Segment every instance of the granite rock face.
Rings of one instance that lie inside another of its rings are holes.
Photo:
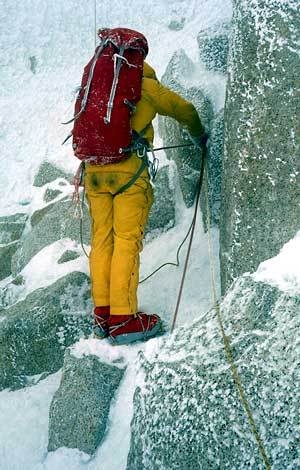
[[[9,216],[0,217],[0,257],[1,261],[0,268],[0,280],[4,279],[11,274],[11,264],[12,258],[14,254],[17,250],[19,246],[19,240],[25,228],[27,218],[26,214],[18,213],[13,215]]]
[[[236,277],[243,273],[255,270],[260,262],[274,256],[283,244],[293,237],[299,229],[300,211],[300,181],[299,138],[300,134],[299,121],[300,106],[299,93],[299,42],[300,20],[297,0],[289,0],[282,2],[278,0],[248,1],[234,1],[234,11],[231,41],[227,95],[225,109],[225,135],[221,218],[220,229],[222,289],[224,293]]]
[[[62,366],[65,348],[77,341],[81,337],[90,333],[90,326],[91,320],[85,312],[91,311],[89,280],[87,276],[82,273],[74,272],[60,279],[48,287],[41,288],[31,293],[23,300],[0,312],[0,354],[1,358],[0,373],[0,390],[9,387],[14,389],[24,386],[30,382],[29,376],[45,373],[52,373],[56,371]]]
[[[199,88],[189,85],[189,78],[194,72],[195,67],[193,63],[187,56],[183,50],[179,50],[173,56],[161,81],[169,88],[178,93],[183,97],[193,103],[197,110],[206,129],[209,129],[211,120],[213,116],[212,106],[208,98],[202,92]],[[193,147],[188,148],[170,149],[166,150],[167,159],[174,160],[178,171],[179,182],[185,204],[188,208],[193,204],[197,189],[199,178],[202,153]],[[160,117],[159,122],[159,129],[165,146],[186,144],[191,142],[187,135],[183,132],[179,125],[174,119],[166,117]]]
[[[220,23],[222,24],[217,24],[212,27],[202,31],[200,31],[197,38],[199,47],[200,59],[205,65],[208,70],[213,70],[219,72],[225,73],[227,69],[227,64],[229,45],[229,39],[231,24],[229,23]]]
[[[218,321],[214,310],[188,328],[182,329],[166,340],[162,339],[156,350],[149,348],[140,359],[142,384],[137,388],[134,399],[134,415],[131,425],[132,437],[126,470],[186,469],[213,470],[264,469],[255,440],[252,434],[227,361]],[[298,405],[300,398],[299,352],[296,347],[300,321],[299,315],[300,297],[288,295],[265,283],[257,282],[250,275],[245,275],[235,282],[220,305],[226,334],[231,343],[233,355],[246,395],[251,407],[272,468],[292,470],[299,466],[299,450],[297,442],[299,435]]]
[[[49,430],[48,451],[53,451],[60,447],[76,448],[88,454],[93,454],[104,436],[107,424],[111,401],[119,385],[124,373],[124,366],[103,363],[96,355],[86,355],[80,358],[73,356],[68,349],[65,356],[60,386],[54,396],[50,407]]]
[[[71,200],[67,199],[56,202],[49,207],[47,206],[39,212],[38,216],[33,215],[35,222],[31,230],[22,237],[20,246],[12,258],[12,273],[15,277],[32,258],[35,255],[43,248],[60,239],[67,238],[76,241],[80,241],[80,224],[79,219],[73,217],[74,209]],[[84,204],[83,219],[83,243],[90,244],[90,220],[87,206]]]
[[[70,180],[71,176],[67,174],[60,169],[56,167],[49,162],[45,161],[41,165],[34,179],[33,185],[37,187],[41,187],[46,184],[51,182],[59,178]]]
[[[146,229],[146,234],[155,230],[166,230],[173,227],[175,223],[175,207],[174,192],[171,188],[171,184],[169,176],[169,167],[166,166],[159,169],[154,184],[154,202],[149,215],[148,223]]]
[[[4,244],[8,244],[19,240],[25,227],[26,222],[27,218],[27,215],[23,213],[17,213],[9,216],[0,217],[0,245]]]

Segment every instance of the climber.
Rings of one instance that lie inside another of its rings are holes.
[[[148,48],[146,40],[141,34],[124,28],[117,28],[113,30],[100,30],[99,35],[100,39],[113,37],[113,49],[124,33],[128,39],[130,32],[136,37],[143,37],[143,52],[141,94],[139,101],[132,107],[130,115],[130,125],[136,140],[127,156],[116,163],[94,164],[93,160],[86,159],[84,182],[92,223],[92,234],[90,260],[90,269],[94,306],[94,334],[100,338],[107,338],[111,344],[125,344],[155,336],[161,330],[161,320],[158,315],[138,312],[137,292],[139,277],[139,254],[142,249],[142,241],[149,213],[153,200],[153,193],[150,181],[148,167],[141,165],[141,160],[145,160],[145,148],[141,150],[143,146],[149,149],[154,137],[152,121],[157,114],[171,117],[177,120],[181,126],[187,129],[191,138],[199,147],[206,144],[206,135],[195,106],[164,86],[158,81],[155,72],[144,60]],[[130,67],[130,73],[137,66],[130,64],[127,59],[123,59]],[[117,85],[122,88],[122,71]],[[117,97],[110,94],[110,101],[117,102]],[[119,130],[123,123],[118,121]],[[115,65],[115,71],[119,67]]]

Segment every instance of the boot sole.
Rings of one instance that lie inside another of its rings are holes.
[[[163,332],[162,327],[163,326],[161,321],[159,321],[152,329],[146,332],[127,333],[125,334],[118,335],[114,337],[112,336],[108,336],[107,338],[108,342],[112,345],[125,345],[133,343],[139,341],[146,341],[158,335],[160,334],[158,333]]]

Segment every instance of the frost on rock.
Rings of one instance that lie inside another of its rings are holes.
[[[50,162],[44,161],[39,168],[37,173],[34,179],[33,185],[37,187],[42,187],[42,186],[55,180],[58,178],[63,178],[70,181],[71,175],[66,174],[65,172],[51,164]]]
[[[170,167],[166,166],[159,169],[157,175],[155,179],[154,192],[154,202],[152,207],[150,211],[148,222],[146,228],[146,234],[154,230],[163,229],[165,230],[173,227],[175,223],[175,198],[174,193],[170,187],[169,168]]]
[[[299,43],[300,27],[299,2],[295,0],[281,0],[246,1],[234,1],[234,12],[230,51],[227,96],[225,108],[224,165],[222,181],[222,200],[220,232],[221,252],[221,267],[223,291],[227,289],[235,278],[247,271],[255,271],[260,262],[277,254],[281,246],[295,235],[299,229],[300,211],[299,123],[300,101],[296,98],[299,94]]]
[[[201,117],[204,126],[208,129],[213,115],[212,104],[199,88],[192,86],[189,82],[189,77],[194,74],[195,68],[194,64],[187,56],[183,49],[174,54],[162,78],[162,83],[182,96],[193,103]],[[189,147],[190,148],[169,149],[165,151],[168,159],[175,161],[178,170],[180,186],[186,206],[190,207],[193,203],[195,196],[199,179],[201,157],[199,150]],[[177,145],[191,143],[191,141],[186,133],[184,133],[176,121],[167,117],[160,117],[159,122],[159,130],[165,146]]]
[[[218,470],[264,469],[255,440],[251,431],[227,362],[218,322],[214,311],[210,311],[207,315],[194,323],[191,327],[175,331],[174,335],[161,343],[157,351],[149,351],[140,356],[140,385],[136,391],[134,399],[134,414],[131,426],[132,432],[130,453],[128,457],[127,470],[180,469]],[[273,469],[295,470],[300,465],[298,442],[300,429],[299,422],[300,379],[298,334],[300,325],[299,311],[300,307],[300,297],[288,295],[262,282],[255,282],[250,276],[246,275],[236,281],[221,304],[226,334],[230,339],[237,368]]]
[[[87,335],[90,331],[90,319],[86,312],[91,310],[90,294],[88,278],[82,273],[74,272],[60,279],[50,286],[38,289],[31,293],[23,300],[0,312],[0,354],[1,358],[0,375],[0,390],[8,387],[19,388],[30,382],[30,376],[44,373],[49,374],[57,371],[62,365],[65,348],[76,342],[81,337]]]
[[[210,224],[219,226],[220,217],[221,195],[222,168],[223,156],[224,121],[224,111],[222,108],[218,113],[212,122],[208,147],[207,158],[208,189],[207,193],[208,197],[210,212],[209,216],[210,218]],[[203,217],[204,229],[207,230],[208,220],[206,197],[200,197],[200,204]]]
[[[224,73],[227,71],[227,64],[229,44],[229,39],[231,24],[229,23],[221,23],[215,25],[212,27],[199,32],[197,39],[199,48],[200,58],[204,63],[208,70],[212,70]]]
[[[50,408],[49,417],[49,431],[48,450],[53,451],[61,447],[76,448],[88,454],[94,453],[105,435],[111,402],[123,376],[125,364],[101,362],[101,358],[91,354],[87,354],[82,357],[75,357],[68,348],[66,352],[62,372],[62,379],[58,390],[54,395]]]
[[[4,279],[11,274],[11,261],[14,254],[19,247],[19,240],[26,225],[27,215],[22,213],[18,213],[8,216],[0,217],[0,257],[1,261],[0,270],[0,280]]]

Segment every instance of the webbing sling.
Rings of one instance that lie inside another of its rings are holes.
[[[125,184],[113,195],[114,197],[122,193],[131,187],[136,181],[148,165],[147,158],[147,154],[143,156],[141,160],[141,164],[138,170],[129,181]]]

